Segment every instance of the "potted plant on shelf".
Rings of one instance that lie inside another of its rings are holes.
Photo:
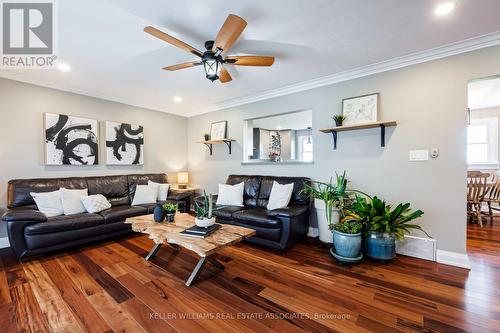
[[[333,225],[333,239],[335,252],[332,247],[330,251],[333,257],[342,263],[352,263],[359,262],[362,258],[361,250],[362,240],[362,234],[363,224],[356,221],[351,222],[345,221]]]
[[[168,223],[174,222],[175,216],[175,214],[178,210],[178,204],[170,203],[164,203],[162,207],[165,212],[166,219]]]
[[[343,122],[346,118],[345,116],[341,114],[337,114],[332,117],[334,120],[337,127],[342,126]]]
[[[205,190],[203,196],[204,198],[204,204],[203,206],[195,202],[196,210],[195,224],[200,227],[208,227],[215,224],[215,217],[211,216],[214,210],[213,207],[213,201],[211,193],[207,195]]]
[[[411,211],[410,207],[410,203],[398,204],[393,210],[391,205],[388,205],[377,197],[367,198],[356,196],[355,202],[344,210],[345,216],[343,220],[353,222],[355,221],[363,224],[365,233],[364,238],[364,249],[367,256],[379,260],[385,261],[393,259],[396,255],[395,251],[396,239],[402,240],[405,233],[410,233],[411,230],[419,230],[425,233],[428,237],[432,238],[417,224],[409,223],[425,214],[421,210]]]
[[[204,138],[205,141],[209,141],[210,139],[210,134],[209,133],[205,133],[203,134]]]
[[[301,191],[311,196],[314,200],[314,205],[317,212],[317,218],[319,234],[319,238],[322,242],[329,243],[332,241],[332,231],[333,225],[339,221],[341,211],[345,203],[352,200],[353,194],[359,191],[353,190],[347,190],[347,186],[348,182],[345,171],[340,175],[336,174],[335,183],[332,176],[329,183],[325,183],[317,181],[312,181],[311,184],[305,184],[304,189]]]

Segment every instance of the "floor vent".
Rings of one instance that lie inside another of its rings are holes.
[[[419,258],[434,261],[436,261],[436,240],[432,239],[405,235],[404,237],[404,241],[396,241],[396,252],[399,254]]]

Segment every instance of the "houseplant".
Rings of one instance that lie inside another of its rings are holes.
[[[207,195],[205,191],[203,193],[204,202],[203,206],[196,202],[195,204],[195,208],[196,215],[195,220],[195,224],[200,227],[208,227],[215,224],[215,217],[212,216],[213,210],[213,201],[211,193]]]
[[[205,133],[203,134],[204,138],[205,141],[209,141],[210,139],[210,134],[209,133]]]
[[[336,252],[331,254],[340,262],[354,262],[359,261],[362,257],[361,252],[363,223],[355,221],[351,222],[343,221],[345,222],[338,223],[333,226],[333,239],[335,251]]]
[[[384,201],[380,200],[378,197],[368,198],[356,196],[356,200],[350,206],[345,208],[343,221],[358,222],[362,223],[364,227],[364,247],[366,255],[375,259],[386,261],[395,258],[395,243],[396,239],[403,239],[405,233],[410,233],[411,230],[420,230],[430,237],[418,224],[411,224],[410,222],[420,217],[424,214],[421,210],[411,211],[410,207],[410,203],[398,204],[394,209]]]
[[[319,234],[319,238],[322,242],[329,243],[332,241],[332,231],[333,225],[339,221],[341,209],[343,208],[345,202],[351,200],[353,195],[357,191],[353,190],[347,190],[347,184],[348,182],[345,171],[340,175],[336,174],[335,180],[331,178],[329,183],[325,183],[317,181],[312,181],[311,184],[305,184],[304,188],[302,192],[310,196],[314,199],[314,203],[317,213],[317,218]]]
[[[178,210],[178,204],[170,203],[164,203],[162,207],[165,212],[167,222],[174,222],[175,214]]]
[[[336,124],[336,126],[342,126],[343,122],[346,118],[343,114],[337,114],[332,117],[334,120]]]

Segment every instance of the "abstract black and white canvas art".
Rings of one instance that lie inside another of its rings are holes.
[[[45,113],[44,118],[45,142],[45,163],[48,165],[98,165],[98,122],[97,120],[59,114]]]
[[[140,165],[144,164],[143,157],[144,135],[143,130],[143,126],[109,121],[105,121],[106,141],[106,164],[111,165]]]

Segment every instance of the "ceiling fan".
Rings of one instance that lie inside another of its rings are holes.
[[[237,15],[230,14],[222,26],[216,37],[215,41],[210,40],[205,42],[206,51],[202,52],[186,43],[171,36],[153,27],[149,26],[145,27],[144,31],[168,43],[180,48],[201,58],[202,59],[170,66],[162,68],[165,70],[173,71],[196,66],[203,65],[207,78],[212,81],[219,79],[223,84],[232,80],[230,75],[223,65],[258,66],[271,66],[274,62],[274,57],[270,56],[223,56],[222,53],[226,53],[231,47],[246,27],[247,22]]]

